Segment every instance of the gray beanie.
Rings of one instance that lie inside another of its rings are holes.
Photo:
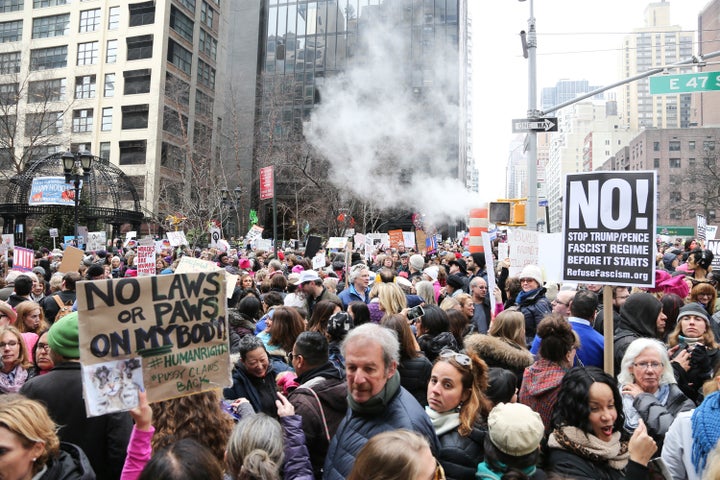
[[[425,261],[422,255],[416,254],[415,254],[410,257],[409,262],[412,267],[416,270],[421,272],[423,270],[425,265]]]

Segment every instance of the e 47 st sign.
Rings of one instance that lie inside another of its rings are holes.
[[[533,131],[540,132],[553,132],[558,131],[558,126],[557,117],[548,117],[544,118],[522,119],[512,119],[512,133],[525,133]]]
[[[720,72],[703,72],[698,73],[671,75],[661,75],[650,77],[650,94],[664,94],[689,93],[703,91],[716,91],[720,90]]]

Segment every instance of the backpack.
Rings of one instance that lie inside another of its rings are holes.
[[[55,317],[55,322],[67,315],[73,312],[72,307],[72,301],[69,305],[63,303],[59,295],[53,295],[53,298],[57,304],[59,308],[58,312]]]

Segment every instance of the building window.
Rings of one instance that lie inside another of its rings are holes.
[[[127,178],[133,185],[140,201],[144,200],[145,186],[145,181],[146,177],[143,175],[128,175]]]
[[[681,147],[681,142],[677,140],[674,140],[669,142],[669,151],[680,151]]]
[[[167,60],[184,72],[189,75],[191,74],[192,60],[192,56],[191,52],[181,46],[171,39],[168,42],[168,49]]]
[[[102,108],[101,127],[101,131],[112,131],[112,125],[113,107],[106,107]]]
[[[195,115],[201,115],[207,117],[212,117],[213,113],[213,107],[214,99],[200,90],[196,90],[195,107]]]
[[[132,60],[150,58],[152,57],[153,41],[153,35],[141,35],[143,36],[130,37],[126,39],[127,47],[127,60]]]
[[[716,211],[714,210],[709,210],[708,213],[708,220],[715,220],[716,218]]]
[[[20,41],[22,37],[23,24],[23,20],[15,20],[17,21],[0,22],[0,43],[6,43],[11,42]]]
[[[216,14],[213,8],[207,3],[204,0],[201,5],[201,22],[210,28],[214,30],[215,26],[214,27],[214,22]]]
[[[211,59],[216,60],[217,50],[217,40],[210,34],[201,28],[199,35],[199,40],[200,51],[208,55]]]
[[[19,92],[19,83],[7,83],[5,84],[0,84],[0,106],[12,106],[16,104],[18,100]]]
[[[214,89],[215,83],[215,69],[201,60],[198,60],[198,67],[197,80],[211,89]]]
[[[23,10],[24,6],[24,0],[0,0],[0,13],[6,13]]]
[[[68,0],[33,0],[33,8],[43,8],[55,6],[66,5],[68,2]]]
[[[653,161],[653,167],[655,168],[659,168],[660,166],[660,159],[658,158],[654,158]]]
[[[104,94],[103,92],[104,97],[113,97],[115,89],[115,73],[109,73],[105,75],[104,88]]]
[[[173,102],[175,102],[189,107],[190,93],[190,85],[177,77],[166,72],[165,89],[164,96]]]
[[[182,5],[195,14],[196,4],[195,0],[179,0],[180,4]]]
[[[670,210],[670,219],[675,220],[679,220],[682,218],[681,211],[680,209],[674,208]]]
[[[653,151],[660,151],[660,142],[658,141],[654,142],[653,143]]]
[[[129,5],[129,26],[131,27],[152,24],[154,23],[155,9],[155,5],[154,1],[132,4]]]
[[[194,22],[180,11],[180,10],[173,6],[171,7],[170,22],[170,27],[190,42],[193,42],[193,38]]]
[[[669,160],[669,164],[670,168],[681,168],[681,159],[679,158],[670,158]]]
[[[695,167],[696,165],[696,159],[694,158],[688,158],[688,166],[691,167]]]
[[[62,134],[63,124],[63,112],[42,112],[40,113],[32,113],[26,115],[25,134],[26,137],[32,139],[36,139],[40,137]]]
[[[145,93],[149,93],[151,80],[151,69],[139,69],[141,70],[123,71],[124,81],[124,95],[140,94]]]
[[[17,52],[0,53],[0,74],[6,74],[19,73],[20,71],[21,55],[19,51]]]
[[[108,30],[115,30],[119,28],[120,18],[120,6],[115,6],[108,9]]]
[[[689,201],[692,202],[696,201],[697,197],[697,194],[694,192],[690,192],[689,195]]]
[[[673,202],[679,202],[683,199],[682,198],[681,192],[677,191],[671,191],[670,194],[670,201]]]
[[[705,140],[707,141],[703,141],[703,150],[710,151],[714,151],[715,149],[715,141],[709,141]]]
[[[34,71],[58,68],[63,68],[67,66],[67,45],[62,46],[36,49],[31,50],[30,63],[30,70]]]
[[[54,79],[28,82],[27,101],[29,103],[41,103],[61,101],[65,100],[66,90],[66,78]]]
[[[118,42],[117,38],[112,40],[108,40],[106,46],[106,63],[113,64],[111,63],[116,63],[117,59],[118,49]]]
[[[707,157],[703,158],[703,165],[708,168],[714,169],[716,166],[716,158],[712,157]]]
[[[122,130],[133,129],[138,129],[147,128],[148,124],[149,108],[148,103],[143,105],[131,105],[122,107]]]
[[[187,132],[188,122],[188,117],[177,112],[166,106],[164,107],[163,122],[163,130],[179,137],[185,137]]]
[[[120,156],[119,161],[119,165],[140,165],[146,163],[147,140],[134,140],[132,141],[120,141],[119,144]]]
[[[73,125],[72,129],[73,133],[91,132],[93,127],[93,109],[80,109],[73,111]]]
[[[162,142],[161,151],[161,166],[177,170],[184,164],[185,152],[182,148],[166,142]]]
[[[84,76],[79,76],[75,78],[75,99],[84,99],[95,98],[96,92],[96,75],[86,75]]]
[[[688,141],[688,146],[689,150],[694,151],[696,147],[696,141],[692,140]]]
[[[78,44],[77,58],[77,66],[88,65],[94,65],[98,63],[99,55],[99,42],[95,41],[96,42],[87,42]]]
[[[111,147],[111,143],[109,142],[101,142],[99,148],[99,157],[109,162],[110,160]]]
[[[50,37],[63,36],[69,34],[69,28],[70,14],[63,14],[61,15],[33,18],[32,38],[46,38]]]
[[[80,18],[79,31],[80,33],[96,31],[100,28],[101,18],[101,9],[97,8],[99,9],[85,10],[80,12]]]

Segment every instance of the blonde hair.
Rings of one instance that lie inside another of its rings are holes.
[[[449,296],[444,298],[444,300],[440,303],[439,307],[444,311],[448,311],[454,309],[459,309],[461,306],[459,302],[454,298]]]
[[[40,471],[50,458],[56,457],[59,452],[60,442],[56,433],[58,427],[50,418],[46,409],[42,404],[18,394],[0,395],[0,425],[16,435],[25,449],[29,449],[38,442],[44,443],[44,447],[42,452],[33,463],[33,475]]]
[[[511,341],[521,347],[526,348],[525,331],[525,320],[524,316],[521,312],[514,310],[507,310],[500,313],[491,323],[488,333],[490,336],[503,338]]]
[[[407,307],[407,298],[399,286],[393,283],[378,283],[378,296],[380,305],[386,314],[393,314],[400,313],[403,309]]]
[[[352,470],[346,480],[415,480],[420,477],[421,462],[418,461],[418,456],[423,449],[430,449],[428,441],[417,432],[401,429],[384,432],[374,436],[363,447],[358,454]]]
[[[281,480],[280,470],[284,457],[284,446],[282,428],[278,421],[264,414],[260,413],[242,419],[234,428],[227,443],[226,456],[226,463],[228,472],[234,479],[263,480]]]

